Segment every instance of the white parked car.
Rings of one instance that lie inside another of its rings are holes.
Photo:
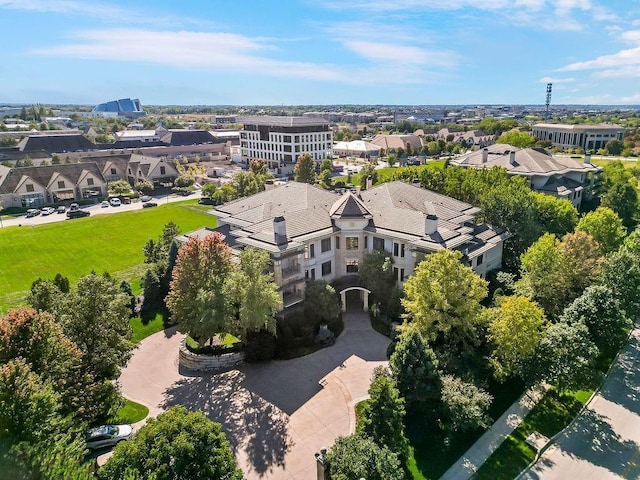
[[[140,197],[141,202],[148,202],[152,200],[152,197],[148,195],[144,195]]]
[[[85,435],[86,444],[89,450],[96,450],[106,447],[113,446],[122,441],[128,440],[133,434],[133,429],[131,425],[104,425],[88,430]]]
[[[56,212],[55,208],[51,207],[45,207],[41,209],[41,214],[44,216],[46,216]]]
[[[109,207],[109,202],[105,200],[101,202],[101,207],[104,208]]]
[[[121,206],[121,200],[118,198],[111,198],[109,203],[113,206],[115,207],[117,206]]]

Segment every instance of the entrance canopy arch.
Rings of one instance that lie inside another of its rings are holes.
[[[357,286],[354,286],[345,288],[339,292],[341,296],[342,311],[346,312],[347,308],[346,297],[347,292],[352,291],[360,291],[360,293],[363,297],[363,311],[368,312],[368,298],[371,291],[363,287]]]

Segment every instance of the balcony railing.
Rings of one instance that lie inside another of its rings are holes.
[[[285,278],[289,278],[298,275],[302,275],[301,268],[300,270],[300,265],[292,265],[294,266],[289,266],[281,269],[282,277]]]
[[[284,293],[283,291],[283,303],[284,307],[288,307],[297,303],[301,302],[303,299],[303,292],[301,291],[295,291],[297,292]]]

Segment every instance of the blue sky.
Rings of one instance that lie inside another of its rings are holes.
[[[553,104],[640,104],[640,0],[194,0],[182,1],[0,0],[0,102],[93,104],[117,98],[136,97],[147,105],[188,104],[222,105],[369,104],[544,104],[546,82],[553,82]]]

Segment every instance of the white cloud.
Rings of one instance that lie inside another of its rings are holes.
[[[639,92],[630,96],[624,97],[623,97],[619,100],[623,103],[640,103],[640,92]]]
[[[207,70],[219,72],[240,72],[257,76],[289,77],[352,84],[380,85],[425,83],[424,70],[421,66],[429,57],[419,56],[420,62],[404,63],[402,74],[390,75],[384,59],[400,52],[393,46],[376,45],[378,56],[370,64],[345,66],[330,64],[321,64],[304,61],[287,61],[269,57],[277,49],[271,44],[264,42],[264,38],[257,39],[237,34],[178,31],[154,31],[130,29],[103,29],[77,32],[70,43],[29,50],[29,55],[77,58],[91,60],[104,60],[118,62],[152,63],[172,67]],[[429,81],[436,81],[442,76],[436,72],[429,75]],[[367,47],[363,45],[353,45],[354,50]],[[402,62],[404,57],[396,60]]]
[[[432,51],[414,46],[398,44],[359,40],[346,40],[342,43],[345,47],[364,58],[376,62],[383,62],[389,64],[414,65],[451,68],[456,64],[451,53]]]
[[[631,31],[626,31],[619,34],[618,33],[619,37],[625,40],[634,44],[640,44],[640,30],[629,30]]]
[[[571,63],[557,70],[559,71],[572,71],[589,70],[609,68],[617,68],[632,65],[640,64],[640,47],[630,49],[622,50],[614,54],[600,56],[592,60]]]

